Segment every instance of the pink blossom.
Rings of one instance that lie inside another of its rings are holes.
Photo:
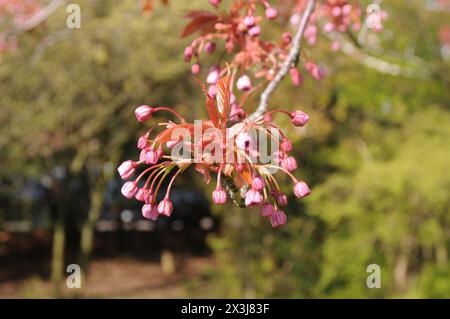
[[[264,189],[265,185],[265,183],[264,179],[260,176],[257,176],[253,178],[252,183],[252,189],[258,191],[262,191]]]
[[[220,74],[219,75],[219,70],[215,69],[213,69],[213,70],[209,72],[206,82],[209,84],[216,84],[219,78]]]
[[[221,0],[209,0],[209,3],[212,5],[216,7],[220,4]]]
[[[260,192],[257,191],[253,189],[251,189],[247,191],[245,195],[245,205],[248,207],[252,207],[257,206],[262,203],[263,198]]]
[[[130,199],[136,194],[137,190],[137,183],[133,181],[128,181],[122,186],[121,191],[122,194],[129,199]]]
[[[152,115],[154,111],[152,107],[145,105],[143,105],[136,108],[135,113],[136,117],[139,122],[144,122],[150,119],[151,119]]]
[[[272,205],[267,203],[263,205],[260,212],[261,216],[266,217],[270,217],[275,211],[275,207]]]
[[[192,46],[189,46],[185,48],[184,53],[184,59],[187,63],[188,62],[192,59],[192,56],[194,52],[194,50]]]
[[[243,75],[238,79],[237,84],[236,83],[238,89],[243,91],[247,91],[251,89],[252,85],[250,78],[246,75]]]
[[[253,27],[255,24],[255,17],[253,16],[248,16],[244,17],[244,22],[245,26],[247,26],[249,28]]]
[[[142,149],[141,150],[147,147],[148,145],[148,133],[144,135],[140,137],[139,137],[137,145],[138,149]]]
[[[214,53],[216,46],[217,45],[213,42],[210,42],[206,43],[206,44],[204,48],[205,52],[206,52],[210,54]]]
[[[276,9],[272,7],[268,7],[265,12],[266,18],[270,20],[276,18],[278,13]]]
[[[281,163],[281,166],[288,171],[291,172],[297,169],[297,163],[294,157],[290,156],[285,158],[284,158]]]
[[[280,210],[276,210],[271,216],[271,224],[274,228],[282,226],[285,224],[286,224],[287,218],[286,214],[282,211]]]
[[[258,36],[261,32],[261,28],[258,26],[257,25],[253,26],[253,27],[249,29],[248,33],[250,34],[248,35],[254,36]]]
[[[310,194],[310,190],[308,186],[305,182],[301,181],[300,181],[296,183],[294,187],[294,193],[298,198],[302,198]]]
[[[344,15],[348,15],[350,14],[352,10],[352,6],[349,4],[347,4],[342,7],[342,12]]]
[[[148,148],[146,148],[141,151],[139,159],[141,161],[148,165],[149,164],[155,164],[158,162],[159,158],[158,153],[152,149]]]
[[[201,71],[201,67],[199,63],[196,63],[192,65],[191,68],[191,73],[195,75],[200,73]]]
[[[282,151],[285,152],[289,152],[293,150],[292,142],[288,139],[287,138],[283,138],[282,140],[281,147]]]
[[[121,178],[125,180],[130,178],[135,173],[135,169],[137,165],[134,161],[128,160],[124,162],[123,162],[117,169],[121,177]]]
[[[215,98],[217,94],[217,86],[215,85],[210,85],[208,88],[208,94],[213,98]]]
[[[306,125],[306,124],[309,120],[309,115],[302,111],[295,111],[291,113],[291,115],[292,123],[296,126],[301,126],[299,127]]]
[[[160,214],[165,216],[170,217],[172,213],[173,208],[173,204],[172,203],[168,198],[164,198],[158,205],[157,210]]]
[[[291,79],[293,85],[296,86],[300,86],[303,82],[303,78],[299,71],[295,68],[291,68],[289,71],[289,72]]]
[[[288,199],[286,195],[282,193],[278,193],[276,196],[276,200],[279,206],[286,206],[288,203]]]
[[[332,11],[332,15],[335,17],[339,16],[340,14],[341,16],[342,11],[340,7],[336,6],[334,7],[333,7]]]
[[[158,219],[159,214],[156,206],[154,205],[148,204],[143,205],[143,206],[141,211],[144,218],[146,218],[155,221]]]
[[[139,188],[136,193],[135,198],[139,201],[146,201],[146,200],[148,196],[148,189],[143,188]]]
[[[213,202],[220,205],[225,203],[227,199],[225,190],[222,188],[217,188],[213,191],[212,196]]]

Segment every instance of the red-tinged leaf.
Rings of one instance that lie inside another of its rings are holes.
[[[221,116],[223,122],[226,122],[227,119],[230,111],[230,76],[228,75],[218,80],[217,86],[217,97],[216,95],[217,103],[217,108]]]
[[[219,115],[214,99],[210,96],[203,83],[199,80],[197,80],[200,86],[206,97],[206,109],[209,117],[214,126],[217,127],[219,126]]]
[[[182,33],[181,36],[183,38],[203,29],[203,30],[209,28],[213,28],[218,18],[218,16],[214,14],[209,12],[199,11],[193,11],[188,14],[187,17],[192,18],[192,21],[187,24]]]

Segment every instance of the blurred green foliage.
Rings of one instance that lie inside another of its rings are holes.
[[[421,1],[401,2],[383,3],[390,16],[380,37],[381,55],[394,51],[404,56],[415,54],[421,57],[432,75],[427,80],[396,77],[378,73],[338,53],[329,53],[329,42],[305,50],[326,65],[329,75],[324,81],[318,82],[308,78],[301,89],[293,88],[287,79],[273,97],[271,105],[303,109],[313,116],[307,129],[288,129],[300,166],[300,177],[312,185],[312,195],[301,201],[290,198],[287,227],[275,230],[253,210],[241,210],[228,205],[214,208],[224,221],[221,234],[209,238],[217,264],[205,279],[212,297],[450,297],[450,186],[449,163],[450,119],[449,64],[440,58],[436,31],[445,20],[445,14],[426,12]],[[103,167],[106,162],[115,165],[120,159],[136,157],[135,140],[144,127],[137,124],[133,115],[134,107],[141,104],[174,105],[191,120],[204,115],[203,98],[182,58],[183,49],[190,41],[178,38],[185,21],[181,17],[186,10],[202,8],[206,1],[171,1],[168,8],[157,6],[149,18],[143,17],[137,1],[80,1],[82,9],[82,29],[66,31],[64,10],[37,30],[20,38],[20,49],[3,57],[0,64],[0,120],[1,176],[42,174],[58,163],[76,171],[84,167]],[[382,282],[380,289],[368,289],[366,267],[373,263],[381,266]],[[287,181],[281,186],[290,194],[292,185]],[[286,119],[279,118],[281,125],[290,125]]]

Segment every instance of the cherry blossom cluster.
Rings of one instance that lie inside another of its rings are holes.
[[[154,113],[161,111],[169,112],[176,118],[175,122],[169,121],[153,125],[138,139],[137,147],[140,151],[139,160],[127,160],[119,166],[118,171],[122,179],[127,180],[120,191],[125,197],[143,202],[142,213],[145,218],[157,220],[159,216],[171,216],[173,208],[170,193],[175,179],[191,166],[203,176],[206,183],[210,183],[211,175],[216,174],[216,186],[212,194],[212,201],[217,205],[225,204],[230,190],[224,180],[231,180],[235,187],[245,189],[244,202],[245,207],[259,207],[262,216],[269,218],[273,227],[284,225],[287,217],[283,209],[288,203],[288,197],[282,193],[274,174],[281,171],[293,181],[293,193],[299,198],[307,196],[311,191],[305,182],[297,179],[292,172],[297,169],[297,162],[290,154],[293,148],[292,144],[273,121],[273,115],[280,113],[289,116],[294,126],[304,126],[310,117],[302,111],[271,110],[253,121],[243,120],[234,124],[231,120],[231,96],[232,78],[228,75],[218,79],[216,99],[210,96],[202,84],[202,88],[206,97],[206,110],[210,118],[189,123],[174,109],[166,107],[139,106],[135,111],[136,119],[142,123],[151,120]],[[253,132],[261,132],[272,142],[271,161],[263,162],[261,150]],[[158,195],[165,179],[169,181],[162,200],[157,202]],[[195,134],[196,130],[200,130],[200,136]],[[181,157],[180,150],[185,151]]]
[[[307,0],[284,0],[278,2],[279,10],[266,0],[234,0],[229,11],[219,10],[221,1],[212,0],[208,1],[217,11],[191,11],[186,15],[190,19],[181,36],[186,37],[196,33],[197,37],[184,49],[184,61],[192,63],[191,70],[193,74],[199,74],[203,68],[200,60],[202,54],[213,54],[220,49],[222,58],[229,53],[230,66],[238,74],[237,88],[242,91],[248,91],[255,87],[258,78],[270,82],[287,57],[292,43],[292,35],[290,31],[283,32],[277,42],[271,42],[263,39],[263,27],[271,20],[277,20],[281,23],[287,20],[295,27],[300,23],[301,17],[307,5]],[[356,1],[340,0],[324,0],[317,3],[315,11],[311,16],[304,35],[310,45],[317,44],[319,32],[328,33],[336,32],[344,34],[360,31],[364,18],[364,12]],[[289,72],[293,86],[300,86],[303,82],[303,74],[308,74],[318,81],[326,74],[324,68],[311,58],[308,54],[304,54],[303,68],[293,67]],[[216,64],[207,68],[207,82],[209,86],[209,93],[214,96],[216,89],[216,81],[225,69]],[[374,25],[373,30],[377,31],[381,30],[381,21],[387,17],[386,12],[380,10],[379,14],[368,12],[365,18]],[[338,51],[341,47],[341,43],[335,39],[331,44],[331,50]]]

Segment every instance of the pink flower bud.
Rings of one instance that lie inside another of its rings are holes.
[[[201,67],[199,63],[196,63],[192,65],[191,68],[191,73],[195,75],[199,74],[201,71]]]
[[[255,17],[253,16],[246,16],[245,18],[244,16],[244,21],[243,21],[246,27],[247,26],[249,28],[253,27],[255,24]]]
[[[212,196],[212,198],[214,203],[220,205],[225,203],[227,198],[225,190],[221,188],[217,188],[213,191]]]
[[[245,195],[245,205],[248,207],[253,207],[258,205],[262,203],[263,198],[260,192],[257,191],[253,189],[251,189],[247,191]]]
[[[324,31],[326,32],[330,32],[334,30],[334,24],[331,22],[327,22],[324,26]]]
[[[341,46],[340,42],[336,41],[333,41],[331,45],[331,50],[335,52],[340,50]]]
[[[149,219],[155,221],[158,219],[159,214],[157,209],[155,205],[145,204],[142,208],[142,214],[144,218]]]
[[[140,137],[139,137],[137,145],[138,149],[142,149],[141,150],[147,147],[148,145],[148,133],[144,135]]]
[[[253,178],[252,183],[252,189],[258,191],[262,191],[264,189],[265,185],[265,183],[264,179],[260,176],[257,176]]]
[[[297,169],[297,163],[294,157],[290,156],[285,158],[284,158],[281,163],[281,166],[285,169],[290,172],[295,171],[293,170]]]
[[[184,53],[184,58],[185,62],[189,62],[192,58],[192,56],[194,52],[194,50],[192,46],[189,46],[185,48]]]
[[[291,68],[289,71],[292,83],[295,86],[300,86],[303,82],[303,77],[300,73],[296,68]]]
[[[305,182],[301,181],[300,181],[296,183],[294,187],[294,193],[298,198],[302,198],[310,194],[310,190],[308,186]]]
[[[134,174],[137,164],[134,162],[130,160],[126,160],[128,161],[123,162],[117,169],[121,177],[121,178],[125,180],[130,178]]]
[[[155,194],[149,190],[147,193],[147,198],[145,199],[145,203],[148,204],[154,204],[156,199]]]
[[[282,211],[280,210],[276,210],[271,216],[271,224],[274,228],[282,226],[285,224],[286,224],[287,218],[286,214]]]
[[[150,119],[151,119],[152,115],[154,111],[152,107],[145,105],[143,105],[136,108],[135,113],[135,115],[138,121],[140,122],[144,122]]]
[[[339,16],[340,14],[341,16],[342,11],[340,7],[334,6],[336,7],[333,7],[332,11],[332,15],[335,17]]]
[[[234,45],[233,41],[229,40],[228,40],[225,45],[225,48],[228,53],[232,52],[233,48],[234,50]]]
[[[275,19],[277,17],[277,13],[278,14],[276,9],[272,7],[268,7],[265,12],[266,18],[270,20],[273,19]]]
[[[282,140],[281,147],[282,151],[285,152],[289,152],[293,150],[292,142],[288,139],[287,138],[283,138]]]
[[[286,195],[281,193],[280,193],[276,195],[276,200],[279,206],[286,206],[288,203],[288,199]]]
[[[344,15],[348,15],[350,14],[352,10],[352,6],[349,4],[347,4],[342,7],[342,12]]]
[[[139,201],[143,201],[143,202],[147,199],[148,195],[148,189],[143,188],[139,188],[136,193],[135,198]]]
[[[275,207],[272,205],[267,203],[263,205],[260,212],[261,216],[266,217],[270,217],[275,211]]]
[[[284,32],[282,36],[283,41],[286,45],[287,44],[291,43],[292,39],[292,36],[290,32]]]
[[[261,31],[261,28],[259,26],[255,25],[256,26],[251,27],[248,32],[250,36],[256,36],[260,35]]]
[[[206,43],[206,44],[204,48],[205,52],[206,52],[210,54],[214,53],[216,46],[217,45],[213,42],[210,42]]]
[[[180,143],[181,140],[179,139],[175,139],[177,140],[171,140],[167,142],[166,143],[167,148],[172,148],[179,143]]]
[[[217,86],[215,85],[210,85],[208,88],[208,94],[213,98],[215,98],[217,94]]]
[[[309,114],[308,116],[305,112],[299,111],[295,111],[291,113],[291,115],[292,123],[296,126],[301,126],[299,127],[306,125],[306,124],[309,120]]]
[[[156,164],[158,162],[159,158],[158,153],[152,149],[148,148],[144,149],[143,149],[140,154],[139,160],[145,162],[145,164],[150,165]]]
[[[168,217],[172,214],[173,206],[172,202],[167,198],[164,198],[158,205],[157,210],[160,214]]]
[[[238,89],[243,91],[247,91],[251,89],[252,85],[250,78],[246,75],[244,75],[240,77],[237,82],[237,87]]]
[[[133,181],[128,181],[130,182],[127,182],[122,186],[121,191],[122,194],[129,199],[130,199],[134,196],[137,191],[137,183]]]
[[[216,7],[220,4],[221,0],[209,0],[209,3],[212,5]]]
[[[211,71],[210,72],[207,77],[206,82],[209,84],[215,85],[220,77],[219,70],[215,69]]]

